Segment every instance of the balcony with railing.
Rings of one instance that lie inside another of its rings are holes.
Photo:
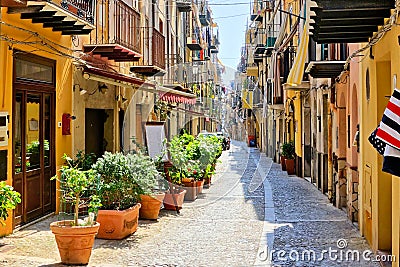
[[[218,47],[220,43],[218,37],[218,35],[213,35],[211,42],[209,45],[209,49],[211,53],[216,53],[220,52],[218,50],[219,47]]]
[[[200,29],[199,27],[195,27],[192,32],[190,36],[187,37],[187,40],[186,45],[190,50],[194,51],[198,51],[202,50],[202,47],[200,39],[201,33]]]
[[[178,11],[183,12],[190,12],[192,9],[192,1],[190,0],[176,0],[176,4],[178,9]]]
[[[138,61],[142,56],[140,14],[132,7],[120,0],[111,0],[108,6],[108,9],[98,16],[96,23],[96,33],[91,35],[91,44],[84,45],[84,52],[103,57],[119,62]],[[103,30],[108,28],[108,32]],[[106,9],[107,7],[102,6]]]
[[[10,14],[20,14],[21,19],[27,19],[32,21],[32,23],[42,23],[44,28],[52,28],[53,31],[57,32],[61,32],[62,35],[85,35],[90,33],[94,28],[95,0],[75,0],[49,1],[27,1],[7,0],[5,1],[0,1],[0,6],[8,8],[7,12]]]
[[[165,75],[166,62],[165,47],[165,38],[163,34],[154,28],[143,28],[143,34],[146,44],[144,44],[144,54],[150,55],[151,61],[149,65],[148,62],[144,64],[139,64],[131,67],[130,70],[133,72],[141,74],[147,76],[161,76]],[[151,42],[151,52],[150,47],[149,42]]]
[[[157,30],[153,28],[153,32],[152,41],[153,45],[152,46],[152,57],[153,65],[154,65],[162,69],[165,69],[165,37]]]
[[[211,13],[209,9],[207,8],[206,7],[205,11],[200,14],[199,15],[199,19],[202,26],[209,26],[211,21]]]
[[[254,44],[254,55],[253,53],[254,58],[254,62],[262,62],[263,60],[264,54],[266,50],[265,39],[266,41],[266,30],[263,28],[257,28],[255,32],[255,36],[253,46]]]

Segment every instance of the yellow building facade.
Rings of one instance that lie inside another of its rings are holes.
[[[360,182],[359,193],[362,200],[360,203],[360,230],[375,251],[383,251],[396,256],[396,260],[392,266],[399,266],[400,252],[399,250],[400,220],[399,198],[400,194],[400,178],[389,174],[382,171],[383,156],[379,155],[368,141],[369,136],[379,124],[394,88],[399,86],[399,83],[395,84],[396,78],[400,73],[400,67],[398,63],[400,56],[400,49],[398,43],[398,38],[400,31],[399,27],[393,27],[372,49],[361,63],[359,93],[361,106],[360,107],[360,138],[361,142],[360,153],[361,157],[360,162]]]

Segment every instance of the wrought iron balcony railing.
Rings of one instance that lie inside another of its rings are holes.
[[[62,0],[60,4],[65,9],[77,15],[78,17],[83,19],[92,24],[94,24],[94,20],[95,6],[96,1],[94,0]]]

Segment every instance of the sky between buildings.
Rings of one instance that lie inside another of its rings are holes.
[[[250,9],[250,0],[209,0],[215,22],[219,25],[219,30],[220,44],[218,57],[225,66],[226,68],[226,74],[224,78],[224,83],[228,83],[229,80],[233,79],[234,71],[235,71],[240,60],[241,47],[244,46],[246,25],[249,19]]]

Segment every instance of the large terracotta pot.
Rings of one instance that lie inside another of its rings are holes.
[[[50,224],[50,228],[54,235],[56,240],[61,260],[63,264],[73,265],[86,265],[88,264],[94,242],[95,236],[99,229],[100,225],[98,222],[91,226],[70,226],[74,222],[71,220],[66,220],[64,221],[60,221],[54,222]]]
[[[179,193],[173,193],[175,194],[167,193],[166,192],[165,197],[163,202],[164,204],[164,208],[167,210],[180,210],[182,207],[184,199],[185,193],[186,195],[186,190],[181,189]],[[175,206],[175,203],[173,197],[175,198],[177,204]]]
[[[199,180],[201,181],[196,181],[196,186],[198,196],[200,194],[202,194],[204,184],[204,180]]]
[[[286,166],[286,170],[289,175],[295,174],[294,163],[294,159],[286,159],[285,162]]]
[[[134,206],[128,209],[120,211],[118,210],[99,210],[98,215],[96,220],[100,223],[100,227],[98,233],[97,238],[104,239],[122,239],[130,235],[136,231],[138,226],[139,211],[141,204],[139,203]]]
[[[165,193],[159,193],[150,196],[148,195],[141,195],[141,202],[140,200],[141,207],[139,211],[139,217],[143,219],[147,219],[154,220],[158,219],[159,212],[165,196]]]

